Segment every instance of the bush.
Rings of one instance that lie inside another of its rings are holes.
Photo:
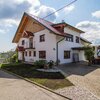
[[[50,60],[48,63],[49,68],[52,68],[54,64],[54,61]]]
[[[40,68],[44,68],[46,66],[47,62],[46,60],[38,60],[40,61],[35,61],[34,64],[35,67]]]
[[[92,47],[87,47],[87,49],[85,49],[85,56],[88,61],[88,65],[91,65],[92,61],[94,57],[94,51]]]

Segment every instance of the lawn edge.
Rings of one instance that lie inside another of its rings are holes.
[[[25,78],[19,75],[7,70],[0,68],[0,70],[1,70],[8,73],[13,75],[28,82],[32,84],[34,84],[38,86],[51,92],[55,94],[65,98],[69,100],[73,100],[69,98],[56,92],[51,89],[40,84],[36,82],[32,81],[27,78]]]

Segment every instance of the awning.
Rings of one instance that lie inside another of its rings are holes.
[[[86,47],[74,47],[70,49],[74,50],[85,50],[89,48]]]

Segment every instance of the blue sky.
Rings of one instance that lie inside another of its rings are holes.
[[[0,52],[7,51],[8,51],[16,47],[16,45],[11,43],[14,36],[19,23],[24,12],[25,11],[29,13],[33,14],[40,17],[44,17],[50,13],[53,12],[63,6],[69,3],[74,0],[0,0]],[[93,44],[100,44],[100,0],[77,0],[75,3],[56,13],[52,16],[51,16],[46,19],[52,21],[55,23],[60,22],[63,20],[67,23],[68,23],[85,31],[86,33],[81,36],[83,37],[91,41],[92,41]],[[9,2],[11,3],[6,3]]]

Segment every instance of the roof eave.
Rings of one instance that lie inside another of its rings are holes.
[[[17,43],[15,40],[17,34],[20,27],[22,23],[22,21],[25,15],[26,15],[25,11],[22,17],[18,27],[15,33],[14,37],[12,41],[12,43]]]

